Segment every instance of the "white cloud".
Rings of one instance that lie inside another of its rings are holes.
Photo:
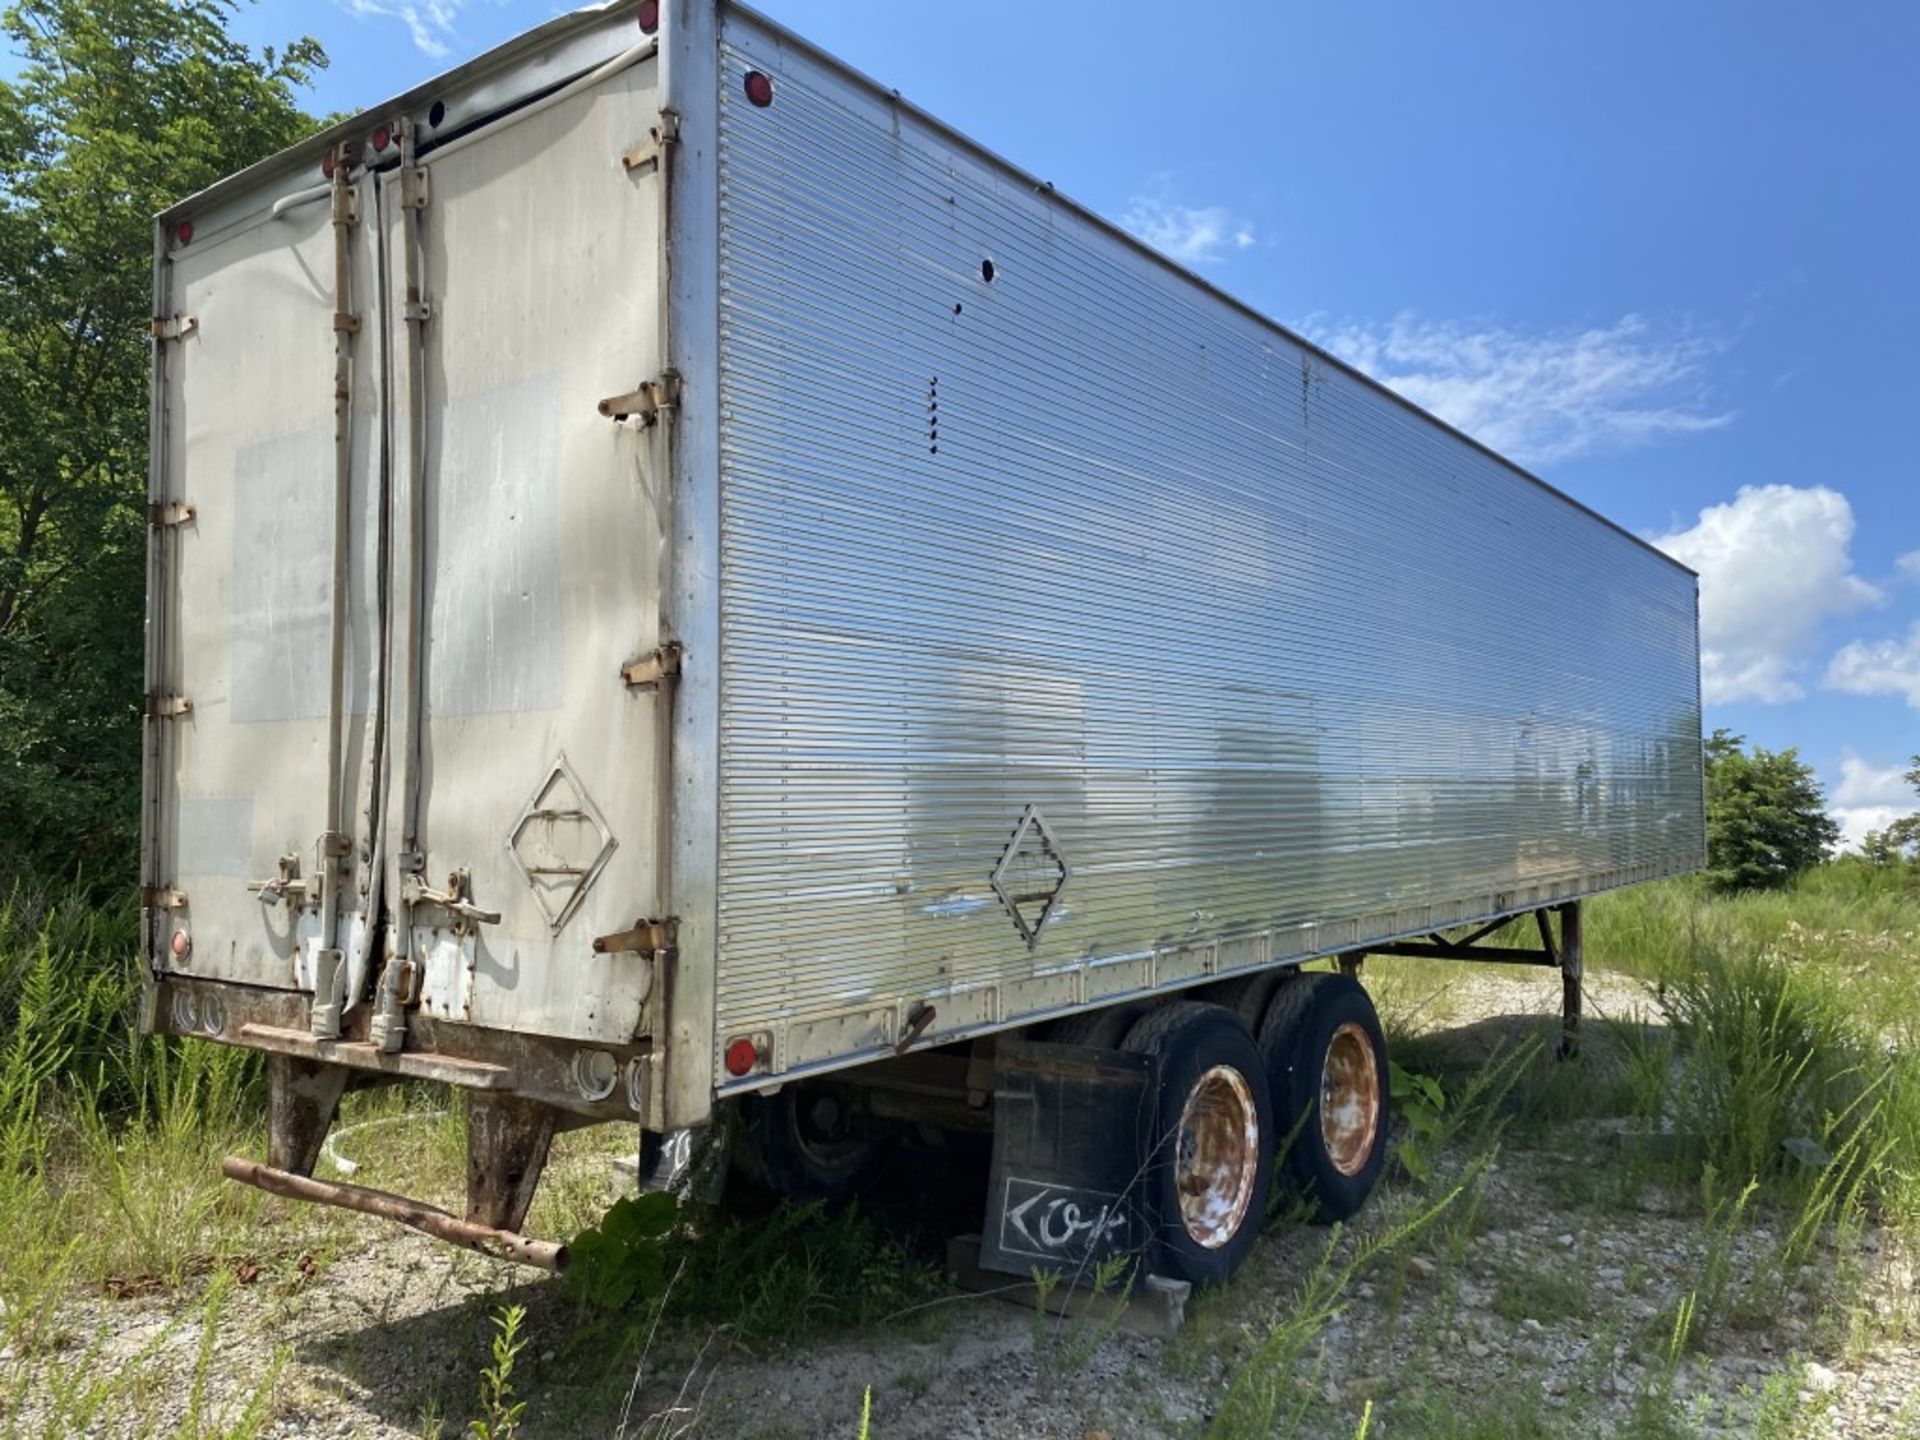
[[[463,0],[425,0],[422,4],[404,3],[400,0],[335,0],[349,14],[364,18],[386,18],[399,20],[407,29],[416,48],[429,57],[441,59],[450,53],[450,43],[455,37],[455,23]]]
[[[1846,807],[1834,805],[1830,807],[1831,817],[1841,826],[1841,837],[1834,848],[1839,851],[1856,851],[1860,849],[1868,832],[1883,831],[1894,821],[1912,812],[1912,806],[1874,806]]]
[[[1920,797],[1916,797],[1900,765],[1880,766],[1851,753],[1842,756],[1840,780],[1831,793],[1830,813],[1843,828],[1838,849],[1858,849],[1868,831],[1883,830],[1895,820],[1920,808]]]
[[[1171,191],[1170,177],[1160,176],[1142,193],[1133,197],[1121,218],[1122,226],[1147,244],[1178,261],[1189,264],[1208,264],[1222,259],[1229,251],[1247,249],[1256,242],[1252,225],[1221,206],[1194,207],[1177,202]]]
[[[1906,766],[1897,764],[1884,766],[1877,765],[1849,752],[1842,757],[1841,778],[1832,795],[1834,804],[1845,806],[1899,806],[1902,813],[1920,806],[1920,797],[1916,797],[1905,776]]]
[[[1912,708],[1920,709],[1920,621],[1915,621],[1904,639],[1895,638],[1874,642],[1855,640],[1846,645],[1834,655],[1827,671],[1826,684],[1829,688],[1859,695],[1886,695],[1903,697]]]
[[[1313,340],[1413,401],[1497,450],[1525,463],[1555,462],[1725,426],[1735,417],[1708,404],[1704,366],[1722,345],[1687,331],[1661,335],[1641,317],[1629,313],[1613,325],[1580,331],[1528,334],[1497,327],[1477,328],[1402,314],[1386,326],[1330,323],[1315,315],[1299,327]]]
[[[1851,508],[1844,495],[1827,487],[1741,487],[1733,501],[1704,509],[1693,527],[1651,541],[1700,573],[1702,676],[1704,699],[1711,704],[1750,698],[1775,704],[1805,694],[1795,677],[1809,655],[1823,621],[1883,602],[1882,592],[1852,572],[1849,548],[1855,526]]]
[[[1920,548],[1897,556],[1895,564],[1897,572],[1902,579],[1920,581]]]

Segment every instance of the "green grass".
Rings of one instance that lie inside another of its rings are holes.
[[[1229,1371],[1213,1434],[1289,1433],[1322,1420],[1351,1434],[1356,1416],[1310,1416],[1298,1396],[1318,1336],[1362,1273],[1400,1295],[1415,1251],[1437,1255],[1442,1294],[1488,1224],[1480,1193],[1486,1166],[1506,1142],[1546,1153],[1556,1195],[1603,1212],[1649,1203],[1687,1217],[1700,1244],[1685,1296],[1633,1341],[1647,1363],[1692,1364],[1801,1295],[1836,1349],[1864,1354],[1880,1335],[1912,1333],[1918,1296],[1882,1315],[1859,1307],[1869,1227],[1911,1246],[1920,1233],[1920,867],[1873,868],[1847,861],[1822,867],[1778,892],[1721,897],[1688,880],[1638,887],[1588,904],[1588,968],[1632,976],[1646,988],[1624,1014],[1613,1000],[1595,1012],[1579,1062],[1554,1062],[1550,1016],[1475,1027],[1449,1044],[1444,986],[1460,969],[1407,962],[1368,966],[1391,1018],[1425,1007],[1395,1030],[1396,1057],[1446,1080],[1439,1165],[1423,1184],[1403,1175],[1381,1199],[1374,1230],[1327,1254],[1279,1308],[1243,1292],[1235,1302],[1247,1361]],[[188,1323],[222,1324],[227,1273],[246,1264],[283,1265],[364,1223],[286,1207],[218,1178],[219,1154],[258,1145],[263,1094],[257,1057],[238,1050],[144,1039],[134,1033],[136,916],[19,895],[0,912],[0,1289],[5,1339],[27,1363],[8,1383],[57,1354],[65,1367],[48,1433],[107,1428],[164,1436],[152,1394],[167,1381],[155,1356],[124,1361],[125,1385],[84,1362],[91,1338],[65,1329],[64,1298],[111,1283],[191,1294]],[[631,1369],[656,1335],[712,1336],[759,1350],[832,1331],[894,1330],[944,1304],[939,1273],[897,1234],[853,1211],[836,1216],[789,1208],[755,1216],[697,1215],[669,1246],[673,1291],[652,1309],[621,1316],[585,1316],[553,1287],[533,1287],[529,1333],[599,1369]],[[463,1113],[441,1093],[398,1087],[348,1096],[339,1145],[367,1182],[450,1201],[462,1185]],[[1451,1436],[1581,1434],[1578,1406],[1514,1393],[1498,1415],[1469,1396],[1422,1397],[1417,1386],[1398,1399],[1378,1394],[1377,1431]],[[565,1235],[592,1221],[611,1195],[609,1131],[563,1136],[531,1228]],[[1498,1281],[1491,1309],[1551,1326],[1590,1318],[1576,1262],[1556,1256]],[[1698,1418],[1669,1391],[1648,1387],[1623,1434],[1695,1434]],[[1799,1436],[1811,1422],[1795,1391],[1771,1381],[1753,1398],[1755,1434]],[[252,1391],[194,1421],[207,1435],[255,1433]],[[466,1392],[443,1397],[450,1413],[471,1404]]]

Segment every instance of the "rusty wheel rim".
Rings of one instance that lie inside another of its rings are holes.
[[[1261,1134],[1252,1089],[1241,1072],[1222,1064],[1204,1072],[1188,1093],[1178,1128],[1175,1178],[1183,1227],[1192,1239],[1209,1250],[1226,1245],[1240,1230],[1252,1206],[1260,1156]]]
[[[1379,1121],[1379,1074],[1374,1050],[1367,1032],[1356,1021],[1341,1024],[1331,1037],[1323,1065],[1320,1102],[1320,1126],[1325,1150],[1334,1168],[1344,1176],[1354,1176],[1364,1169],[1374,1147]]]

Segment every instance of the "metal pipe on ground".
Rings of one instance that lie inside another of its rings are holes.
[[[412,1199],[361,1186],[317,1180],[237,1156],[229,1156],[222,1160],[222,1172],[231,1179],[282,1197],[335,1206],[392,1220],[453,1244],[484,1254],[556,1273],[565,1269],[569,1255],[564,1243],[540,1240],[464,1220],[438,1208]]]

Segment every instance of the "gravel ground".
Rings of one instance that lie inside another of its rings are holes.
[[[80,1433],[172,1435],[182,1428],[203,1354],[205,1435],[227,1433],[250,1395],[265,1389],[269,1436],[377,1439],[466,1433],[495,1308],[526,1304],[529,1342],[516,1375],[529,1436],[687,1435],[852,1438],[870,1386],[874,1437],[1190,1436],[1202,1433],[1268,1336],[1324,1267],[1328,1231],[1278,1226],[1230,1288],[1192,1301],[1187,1327],[1171,1341],[1094,1333],[1083,1323],[1037,1327],[1033,1310],[989,1297],[953,1295],[855,1336],[806,1340],[756,1354],[720,1331],[659,1339],[630,1400],[626,1360],[613,1370],[554,1283],[368,1221],[349,1249],[268,1266],[230,1290],[212,1348],[202,1349],[204,1285],[174,1296],[76,1297],[58,1315],[58,1345],[0,1359],[0,1434],[41,1435],[77,1374],[141,1374]],[[1478,1190],[1417,1239],[1360,1271],[1287,1363],[1277,1389],[1304,1436],[1352,1436],[1370,1402],[1370,1435],[1752,1435],[1793,1409],[1804,1427],[1764,1433],[1845,1436],[1920,1435],[1920,1350],[1904,1323],[1914,1289],[1903,1259],[1877,1235],[1813,1268],[1829,1292],[1821,1297],[1768,1278],[1773,1235],[1764,1216],[1720,1245],[1692,1206],[1643,1188],[1631,1205],[1597,1202],[1619,1150],[1617,1129],[1589,1122],[1502,1148]],[[1558,1003],[1553,976],[1482,974],[1446,987],[1388,978],[1382,1008],[1412,1014],[1465,1045]],[[1334,1239],[1334,1268],[1369,1237],[1410,1217],[1436,1193],[1403,1180],[1385,1189],[1360,1222]],[[1675,1306],[1718,1285],[1722,1298],[1706,1343],[1668,1364]],[[1593,978],[1593,1010],[1618,1017],[1648,1009],[1643,995],[1625,982]],[[1655,1411],[1683,1425],[1648,1429]]]

